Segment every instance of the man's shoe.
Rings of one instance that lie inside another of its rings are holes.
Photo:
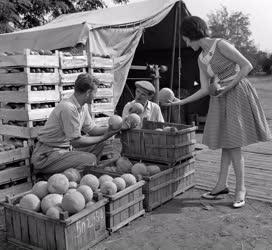
[[[233,207],[236,208],[240,208],[244,206],[245,204],[245,200],[239,200],[241,201],[236,201],[233,203]]]
[[[229,190],[226,186],[226,188],[218,192],[213,194],[214,193],[209,192],[202,194],[201,197],[205,199],[210,199],[210,200],[218,198],[217,197],[217,196],[225,194],[228,194],[229,192]]]

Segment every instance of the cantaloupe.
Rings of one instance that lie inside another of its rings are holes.
[[[57,206],[53,206],[55,207],[51,207],[47,210],[46,215],[51,218],[55,219],[59,219],[60,217],[60,213],[63,211],[61,207]]]
[[[50,207],[59,206],[61,205],[63,197],[63,195],[59,194],[49,194],[47,195],[42,199],[41,204],[41,208],[43,213],[46,214],[47,211]]]
[[[84,197],[85,198],[85,202],[87,203],[93,199],[93,190],[91,189],[92,188],[86,185],[80,185],[77,189],[77,191],[81,193]]]
[[[62,207],[64,211],[68,211],[71,215],[72,214],[76,213],[84,209],[85,205],[85,199],[84,197],[80,192],[76,191],[74,192],[65,194],[63,197],[62,201],[61,206]]]
[[[69,183],[69,189],[76,189],[78,185],[77,182],[71,181]]]
[[[33,211],[39,211],[40,209],[41,202],[38,196],[30,193],[31,194],[27,194],[22,197],[19,203],[19,205],[21,208]]]
[[[143,163],[136,163],[132,166],[131,171],[131,173],[135,176],[141,175],[143,176],[148,174],[147,172],[146,165]]]
[[[49,191],[48,190],[48,182],[46,181],[40,181],[36,183],[35,183],[33,187],[32,188],[32,193],[36,195],[41,199],[47,195]]]
[[[124,173],[130,173],[131,171],[131,169],[133,165],[130,160],[126,157],[122,157],[118,158],[118,159],[115,164],[116,164],[117,172]]]
[[[110,117],[108,121],[109,128],[112,130],[117,130],[121,129],[123,122],[122,118],[121,117],[117,115],[114,115]]]
[[[135,102],[131,104],[129,110],[130,115],[131,113],[135,113],[139,115],[140,115],[144,112],[144,108],[142,104],[137,102]]]
[[[159,95],[159,102],[162,103],[167,103],[171,102],[175,100],[175,96],[173,91],[169,88],[162,88],[159,92],[158,97]]]
[[[128,187],[137,183],[137,181],[134,175],[127,173],[125,174],[124,174],[120,177],[123,178],[125,180],[126,184],[127,188]]]
[[[149,176],[150,176],[154,175],[160,172],[161,170],[159,166],[155,165],[148,165],[147,167],[146,165],[147,172]]]
[[[116,184],[112,181],[106,181],[102,183],[100,189],[101,193],[107,195],[113,195],[117,193],[117,188]]]
[[[124,117],[123,124],[123,128],[126,129],[140,128],[141,123],[141,119],[140,116],[135,113],[131,113],[133,114],[129,114],[125,119]]]
[[[100,188],[102,184],[103,183],[107,181],[112,181],[113,179],[114,178],[110,176],[110,175],[104,174],[99,177]]]
[[[69,181],[67,177],[63,174],[61,174],[57,173],[59,174],[53,174],[48,180],[48,189],[49,193],[51,193],[64,194],[69,188]]]
[[[169,126],[167,126],[163,128],[163,131],[170,133],[174,133],[178,132],[178,129],[175,127]]]
[[[113,183],[115,183],[117,187],[117,192],[124,190],[126,187],[126,183],[124,179],[120,177],[117,177],[113,179]]]
[[[95,175],[91,174],[87,174],[83,176],[80,182],[80,185],[86,185],[90,187],[91,187],[92,190],[95,191],[98,189],[99,185],[99,180]]]
[[[79,171],[77,169],[73,168],[68,168],[70,169],[66,169],[63,173],[68,179],[71,183],[71,181],[78,183],[79,183],[80,179],[81,179],[81,175]]]
[[[85,207],[89,207],[93,206],[96,202],[93,200],[89,201],[85,206]]]

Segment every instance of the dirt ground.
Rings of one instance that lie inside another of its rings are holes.
[[[200,196],[204,191],[193,188],[184,193],[144,216],[137,219],[130,224],[122,228],[91,249],[98,250],[185,250],[200,250],[211,249],[218,250],[222,249],[227,250],[272,250],[272,204],[248,199],[245,207],[238,209],[232,208],[232,203],[233,197],[229,194],[223,199],[211,201],[207,201],[200,198]],[[256,85],[259,92],[263,97],[264,104],[270,123],[272,119],[272,98],[272,83],[271,78],[266,81]],[[21,249],[8,244],[3,241],[3,231],[0,231],[0,249],[10,250],[13,249]],[[3,218],[0,215],[0,225]]]

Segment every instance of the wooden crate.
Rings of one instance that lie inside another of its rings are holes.
[[[54,107],[48,108],[31,109],[29,106],[25,108],[27,109],[11,109],[1,108],[0,111],[0,118],[4,119],[5,121],[9,120],[14,121],[27,121],[42,120],[47,119],[52,111],[53,111]]]
[[[123,131],[121,135],[122,149],[122,154],[127,157],[136,159],[143,160],[151,161],[159,163],[174,164],[179,161],[192,157],[194,154],[194,150],[196,141],[195,136],[196,127],[191,125],[187,125],[170,123],[165,123],[148,121],[144,120],[143,123],[143,127],[140,129],[134,129]],[[178,132],[170,132],[160,131],[154,130],[157,128],[163,128],[167,126],[177,127]]]
[[[114,83],[114,74],[110,72],[102,73],[101,73],[96,72],[92,73],[97,79],[104,83]]]
[[[64,99],[69,98],[74,92],[74,83],[61,83],[61,85],[59,87],[60,94],[60,98],[61,100]]]
[[[25,194],[20,194],[5,202],[1,202],[1,204],[4,208],[5,224],[6,230],[6,239],[10,242],[21,247],[36,249],[45,249],[49,250],[53,249],[60,250],[71,250],[88,249],[104,239],[109,235],[106,229],[105,210],[105,206],[108,200],[104,198],[96,203],[92,206],[84,209],[78,213],[67,218],[58,220],[50,218],[40,213],[29,211],[16,206],[20,198]]]
[[[172,183],[172,189],[173,197],[174,197],[182,193],[189,189],[195,185],[195,160],[196,159],[192,158],[191,159],[178,163],[173,167],[172,178],[173,182]]]
[[[69,53],[68,54],[66,53],[60,52],[60,68],[63,69],[81,68],[86,68],[88,65],[88,61],[86,53],[86,51],[83,51],[82,55],[73,55]]]
[[[58,68],[59,66],[59,56],[58,51],[51,55],[37,55],[31,54],[31,50],[29,49],[25,49],[23,54],[12,55],[4,56],[0,56],[0,68],[7,67],[21,66],[28,67],[51,67]]]
[[[60,76],[57,68],[54,68],[54,72],[49,73],[32,73],[29,68],[23,68],[21,72],[1,73],[0,76],[0,83],[1,85],[6,84],[18,85],[27,84],[43,84],[47,83],[52,84],[58,84],[60,81]]]
[[[0,102],[6,102],[21,103],[25,103],[46,102],[51,102],[49,101],[55,102],[59,102],[60,100],[60,96],[59,87],[58,85],[54,85],[54,90],[41,90],[33,91],[32,88],[37,86],[25,85],[23,91],[22,90],[18,91],[0,91]],[[42,86],[43,87],[47,85]]]
[[[66,83],[74,83],[76,80],[78,76],[79,75],[83,73],[86,73],[86,68],[78,68],[73,71],[72,69],[60,69],[59,72],[60,78],[60,82],[61,84]],[[71,72],[68,72],[69,71]]]
[[[24,147],[21,147],[11,150],[0,152],[0,165],[3,164],[13,163],[14,162],[23,160],[31,158],[30,157],[30,147],[25,145]]]
[[[91,59],[91,63],[90,67],[93,68],[99,68],[108,69],[112,69],[114,65],[114,62],[112,58],[108,58],[96,56],[92,56]]]
[[[113,84],[111,83],[104,83],[106,84],[102,84],[98,86],[97,90],[96,97],[113,97],[114,93],[114,91]]]
[[[106,97],[104,98],[98,98],[94,99],[93,103],[91,104],[91,108],[92,112],[96,113],[103,112],[109,112],[114,110],[115,108],[112,97]],[[100,99],[105,99],[105,102],[100,101]],[[107,102],[106,100],[107,98]],[[98,102],[95,102],[96,101]]]

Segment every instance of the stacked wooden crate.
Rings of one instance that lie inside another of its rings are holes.
[[[109,117],[113,115],[115,108],[113,100],[114,94],[114,76],[113,71],[114,63],[113,58],[108,56],[90,55],[90,61],[89,70],[93,75],[99,79],[101,83],[98,87],[96,96],[91,107],[90,111],[96,123],[101,126],[107,125]],[[105,155],[110,154],[113,150],[113,143],[112,138],[106,142],[106,146],[104,147],[103,154]]]
[[[75,81],[77,78],[79,74],[87,72],[88,62],[87,56],[85,51],[81,51],[83,53],[74,55],[69,52],[60,52],[60,67],[59,71],[60,77],[60,98],[63,99],[67,98],[73,94]]]
[[[194,148],[196,142],[195,135],[196,127],[192,125],[188,125],[168,123],[153,122],[144,120],[142,128],[130,130],[121,134],[122,150],[122,155],[127,157],[132,160],[136,160],[150,163],[158,165],[162,169],[160,173],[148,178],[144,178],[144,180],[152,185],[144,189],[144,194],[149,200],[145,200],[145,208],[149,211],[174,197],[179,194],[194,186],[194,173],[195,169]],[[176,128],[169,131],[162,130],[167,127]],[[167,177],[169,173],[170,168],[171,179]],[[156,179],[154,183],[151,183],[152,179]]]
[[[43,53],[27,49],[21,54],[0,56],[0,101],[1,105],[0,112],[0,133],[3,144],[7,143],[14,142],[16,148],[0,153],[6,155],[1,157],[1,164],[8,167],[3,170],[9,174],[1,172],[5,176],[11,181],[18,179],[20,175],[22,179],[29,175],[29,167],[30,147],[33,143],[33,141],[37,134],[39,126],[43,125],[53,109],[60,99],[59,90],[59,57],[58,53]],[[22,160],[24,163],[17,163]]]

